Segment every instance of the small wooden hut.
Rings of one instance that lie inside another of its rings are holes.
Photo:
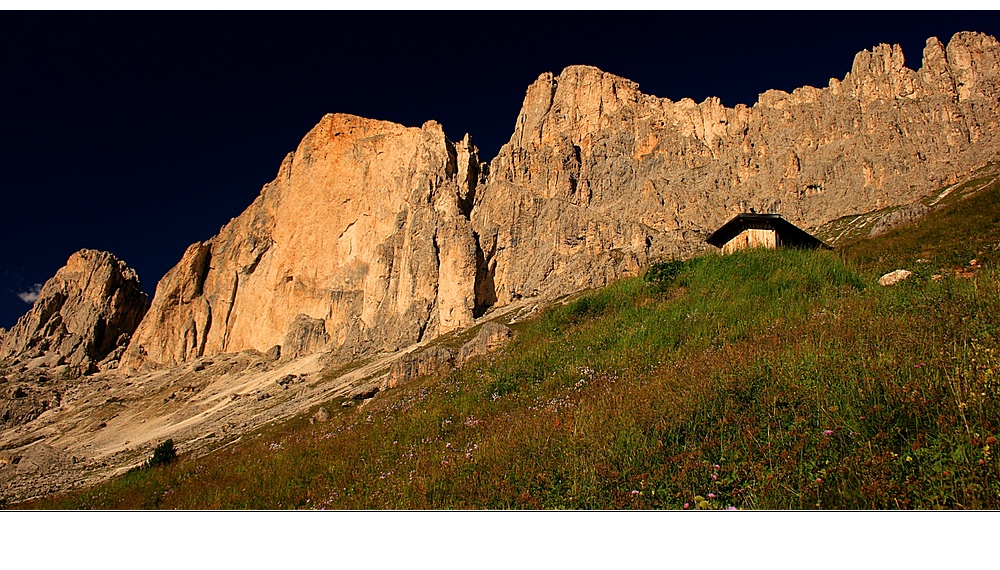
[[[822,248],[831,249],[826,244],[786,220],[779,214],[740,213],[725,224],[706,239],[707,243],[720,248],[725,255],[738,250],[755,247],[775,248],[779,247]]]

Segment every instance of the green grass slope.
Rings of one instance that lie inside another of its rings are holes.
[[[174,508],[191,509],[302,508],[791,509],[1000,508],[1000,469],[996,457],[1000,418],[1000,276],[994,263],[1000,238],[1000,191],[993,187],[939,209],[916,224],[839,251],[753,251],[724,257],[713,255],[653,267],[644,278],[624,280],[521,324],[518,338],[504,350],[442,378],[420,380],[386,392],[363,406],[336,410],[328,422],[311,425],[302,416],[200,459],[181,458],[167,466],[137,471],[97,487],[22,505],[29,508]],[[876,284],[880,274],[899,267],[915,271],[913,278],[887,289]]]

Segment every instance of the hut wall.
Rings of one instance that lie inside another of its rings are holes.
[[[756,247],[775,248],[781,244],[774,229],[757,229],[751,228],[743,231],[725,244],[722,249],[723,254],[728,254],[743,249]]]

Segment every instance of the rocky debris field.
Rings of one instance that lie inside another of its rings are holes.
[[[279,359],[253,350],[200,358],[171,368],[135,376],[124,376],[115,369],[75,378],[65,366],[50,368],[8,362],[0,374],[0,410],[4,410],[0,436],[0,504],[12,504],[26,499],[88,485],[113,477],[144,463],[158,444],[171,437],[181,453],[200,455],[219,449],[269,424],[312,412],[314,420],[323,421],[330,413],[317,408],[341,400],[345,406],[360,404],[384,390],[413,378],[413,374],[391,375],[400,362],[445,351],[453,357],[464,354],[465,360],[497,348],[512,336],[508,327],[488,320],[484,326],[409,347],[405,350],[347,363],[334,359],[330,353],[317,353],[294,359]],[[527,307],[522,303],[490,316],[495,319]],[[458,350],[444,347],[442,342],[462,340]]]

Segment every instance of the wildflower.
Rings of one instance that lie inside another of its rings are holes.
[[[706,496],[710,499],[713,499],[717,496],[713,493],[710,493]]]
[[[683,509],[688,509],[690,505],[690,503],[684,503],[683,505]]]
[[[822,483],[822,478],[818,477],[816,479],[816,483]]]
[[[704,500],[702,500],[699,504],[698,502],[698,507],[704,509],[704,508],[708,508],[710,506],[708,502]]]
[[[636,490],[632,490],[631,493],[633,495],[640,495],[641,493],[640,491]]]
[[[717,470],[721,468],[722,467],[718,464],[714,464],[713,467],[713,468]]]
[[[912,462],[912,457],[908,455],[907,454],[906,458],[905,458],[907,462]]]
[[[740,510],[736,507],[731,505],[729,506],[727,506],[726,510],[729,511],[735,511]]]
[[[714,473],[710,475],[713,481],[718,479],[717,475]]]
[[[825,436],[829,436],[833,434],[834,433],[833,430],[826,429],[828,430],[825,430],[821,433]]]

